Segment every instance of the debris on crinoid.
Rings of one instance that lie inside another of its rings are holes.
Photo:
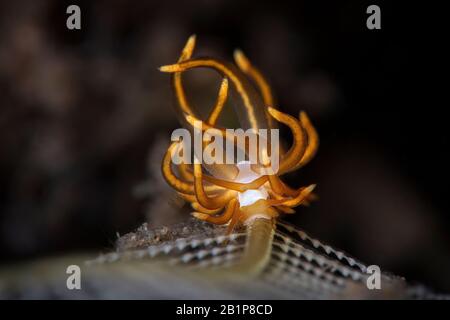
[[[140,249],[144,249],[149,246],[173,242],[180,238],[187,238],[191,235],[196,234],[201,235],[204,237],[213,237],[217,236],[222,232],[224,228],[218,227],[198,220],[193,218],[191,218],[186,222],[175,224],[169,227],[165,226],[154,228],[149,228],[147,223],[145,223],[139,227],[136,231],[124,235],[117,240],[116,246],[117,252],[123,252],[127,250]]]

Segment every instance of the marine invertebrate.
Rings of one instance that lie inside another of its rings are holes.
[[[316,185],[311,185],[294,189],[284,183],[280,176],[298,169],[308,163],[316,153],[319,141],[317,133],[305,112],[300,112],[298,119],[274,108],[274,99],[270,86],[260,71],[254,67],[241,51],[236,50],[233,56],[237,66],[210,58],[191,58],[195,45],[195,36],[190,36],[176,64],[161,66],[160,71],[171,73],[173,86],[178,101],[179,111],[182,115],[184,124],[192,129],[200,119],[189,102],[182,83],[182,73],[195,68],[210,68],[220,73],[223,78],[216,102],[208,117],[202,124],[206,129],[214,130],[225,139],[226,128],[220,128],[217,123],[228,97],[229,83],[232,83],[241,100],[241,125],[256,131],[262,128],[275,131],[277,122],[284,124],[292,130],[293,144],[287,151],[277,150],[280,165],[276,172],[268,170],[270,163],[267,150],[258,150],[259,157],[257,163],[242,161],[230,166],[229,164],[203,165],[197,161],[192,164],[183,163],[178,165],[178,174],[174,171],[172,157],[181,147],[181,143],[176,141],[171,143],[163,159],[162,172],[167,182],[187,201],[191,203],[196,218],[215,224],[228,224],[228,232],[232,231],[237,223],[249,224],[256,218],[272,221],[281,214],[290,214],[296,212],[291,208],[308,203],[315,196],[311,193]],[[236,141],[237,137],[231,136],[232,141]],[[206,140],[202,143],[207,145],[210,141]]]

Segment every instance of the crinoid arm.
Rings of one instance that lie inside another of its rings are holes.
[[[271,219],[261,218],[255,218],[247,224],[247,233],[246,244],[242,258],[235,264],[226,271],[226,272],[253,277],[261,273],[267,265],[270,259],[273,239],[275,231],[274,223]]]

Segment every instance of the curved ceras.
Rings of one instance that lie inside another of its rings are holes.
[[[274,108],[274,99],[270,87],[261,72],[254,67],[241,51],[235,50],[234,57],[237,67],[211,58],[191,58],[195,45],[195,36],[190,36],[176,64],[160,67],[160,71],[172,74],[172,83],[178,102],[179,111],[183,116],[185,125],[193,127],[200,119],[188,101],[182,83],[182,73],[193,68],[208,68],[217,71],[223,78],[215,105],[202,125],[202,130],[212,129],[225,138],[225,128],[220,128],[216,125],[228,96],[230,81],[242,101],[245,126],[255,130],[262,128],[272,129],[279,122],[289,127],[293,136],[293,143],[288,151],[280,155],[279,171],[275,174],[262,174],[248,167],[248,163],[239,163],[235,165],[210,165],[206,170],[212,174],[205,174],[200,163],[178,165],[176,174],[171,160],[173,155],[181,146],[180,142],[172,142],[165,155],[162,164],[162,172],[165,179],[185,200],[191,203],[196,218],[215,224],[228,224],[228,232],[232,231],[238,223],[246,225],[248,232],[246,250],[241,262],[236,267],[241,271],[260,270],[268,260],[275,226],[274,221],[281,213],[294,213],[293,208],[299,205],[306,205],[315,197],[312,193],[315,185],[293,189],[287,186],[279,177],[303,166],[311,160],[317,151],[319,141],[317,133],[306,114],[301,111],[298,119]],[[256,91],[249,79],[256,85]]]

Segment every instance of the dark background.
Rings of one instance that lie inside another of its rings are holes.
[[[158,66],[174,62],[188,36],[194,33],[198,36],[197,54],[231,58],[234,47],[240,47],[271,81],[280,109],[291,114],[306,110],[318,129],[321,139],[319,154],[308,166],[288,179],[294,187],[316,182],[320,200],[289,219],[316,237],[348,252],[366,262],[446,292],[450,291],[450,264],[448,184],[450,159],[445,97],[448,81],[444,76],[442,44],[449,38],[439,25],[438,14],[442,9],[434,5],[399,3],[343,1],[250,2],[222,0],[214,1],[16,1],[0,2],[0,260],[4,266],[12,262],[87,250],[98,252],[111,249],[117,236],[131,231],[145,221],[155,225],[182,220],[188,216],[188,209],[180,210],[158,173],[162,149],[170,139],[170,134],[177,126],[169,77],[156,71]],[[66,30],[66,7],[71,4],[79,4],[82,12],[82,31]],[[382,15],[382,30],[368,30],[366,9],[369,4],[379,4]],[[209,76],[193,78],[200,89],[212,80]],[[201,92],[212,91],[196,89],[193,98],[202,103]]]

